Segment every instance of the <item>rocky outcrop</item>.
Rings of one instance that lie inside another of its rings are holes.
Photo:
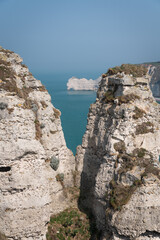
[[[149,70],[148,72],[151,77],[150,82],[150,87],[154,97],[156,98],[160,98],[160,62],[155,62],[151,63],[148,63],[140,64],[140,66],[145,66]],[[73,77],[69,79],[67,83],[67,89],[70,90],[70,89],[77,90],[98,90],[100,81],[103,79],[100,76],[98,79],[94,80],[90,79],[91,80],[84,79],[86,78],[79,79],[75,77]],[[136,64],[135,67],[137,66]]]
[[[74,158],[71,151],[67,149],[61,125],[60,116],[60,111],[55,108],[51,103],[51,98],[42,83],[35,79],[24,64],[22,64],[22,59],[16,54],[10,51],[0,48],[0,157],[0,176],[1,180],[0,185],[0,232],[8,237],[8,239],[19,239],[23,240],[28,239],[40,240],[45,239],[46,228],[51,214],[55,214],[63,210],[70,205],[63,188],[73,185],[72,172],[75,166]]]
[[[88,80],[85,78],[77,79],[79,78],[73,77],[69,79],[67,83],[67,89],[70,90],[70,89],[75,90],[90,90],[94,91],[98,89],[99,83],[101,81],[101,77],[97,78],[99,79],[94,80],[90,79]]]
[[[83,209],[91,212],[94,216],[97,228],[100,234],[100,239],[107,240],[119,240],[124,239],[128,240],[135,239],[137,240],[160,239],[160,203],[159,199],[160,189],[160,170],[159,166],[160,154],[160,105],[156,102],[149,87],[150,75],[143,76],[146,71],[137,67],[137,75],[124,74],[124,72],[108,73],[108,75],[104,75],[97,93],[97,98],[95,103],[91,105],[88,116],[88,122],[81,146],[77,147],[76,161],[77,165],[77,184],[80,184],[81,193],[80,200],[80,204]]]
[[[156,62],[158,63],[152,63],[149,65],[150,69],[150,73],[151,77],[150,85],[152,92],[154,96],[155,97],[160,98],[160,62]]]

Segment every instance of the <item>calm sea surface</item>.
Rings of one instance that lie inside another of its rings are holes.
[[[40,80],[44,84],[51,96],[53,105],[60,110],[62,114],[61,117],[62,125],[67,145],[68,148],[72,150],[75,155],[77,145],[82,144],[82,137],[85,131],[87,122],[87,116],[90,104],[94,102],[96,98],[96,92],[92,91],[67,91],[66,85],[69,78],[72,77],[72,74],[34,74],[35,77]],[[84,77],[88,78],[91,76],[75,76],[80,77]],[[91,77],[95,79],[99,76],[96,75]]]

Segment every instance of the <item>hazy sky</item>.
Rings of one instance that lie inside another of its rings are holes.
[[[109,66],[119,65],[123,63],[138,63],[150,61],[160,61],[160,0],[0,0],[0,45],[18,53],[23,57],[24,61],[33,72],[48,72],[97,71],[105,72]]]

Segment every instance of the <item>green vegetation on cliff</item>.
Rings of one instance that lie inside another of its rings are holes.
[[[77,240],[81,239],[82,240],[86,240],[90,239],[91,236],[90,231],[90,227],[89,220],[85,214],[81,212],[76,208],[71,208],[51,217],[50,222],[48,228],[48,232],[46,236],[47,240],[73,240],[71,239]]]
[[[115,74],[124,72],[125,74],[130,75],[130,74],[134,76],[132,77],[141,77],[147,74],[147,68],[145,68],[145,67],[141,65],[129,64],[122,64],[121,66],[117,66],[113,68],[109,68],[106,74],[113,75]]]

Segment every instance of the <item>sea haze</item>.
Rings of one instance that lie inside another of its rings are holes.
[[[71,149],[74,154],[76,153],[76,147],[82,143],[82,138],[86,128],[88,111],[89,111],[89,107],[91,103],[95,102],[96,96],[96,92],[92,91],[74,91],[68,90],[66,85],[69,78],[73,76],[72,72],[71,74],[34,74],[35,77],[40,80],[45,86],[51,96],[53,105],[61,111],[61,116],[62,126],[66,142],[68,148]],[[88,74],[84,76],[76,74],[76,77],[83,77],[96,79],[100,76],[92,73],[92,75]]]

